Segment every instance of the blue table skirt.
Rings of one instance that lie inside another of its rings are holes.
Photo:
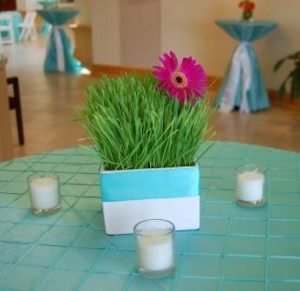
[[[46,36],[48,36],[51,30],[51,25],[47,22],[44,20],[40,29],[40,31],[41,35]]]
[[[48,42],[48,46],[46,54],[46,58],[44,64],[44,72],[60,72],[79,73],[82,68],[80,62],[73,57],[74,50],[69,38],[68,37],[63,26],[70,20],[76,16],[79,11],[75,9],[60,9],[55,9],[37,10],[37,13],[46,21],[51,25],[51,31],[50,36]]]
[[[57,26],[52,26],[50,35],[46,57],[44,64],[44,72],[61,72],[74,73],[78,73],[82,70],[81,63],[77,60],[73,56],[74,49],[64,29],[56,27]],[[58,42],[61,45],[57,45]],[[55,33],[57,36],[56,38]]]
[[[236,48],[227,69],[220,89],[216,97],[215,102],[216,105],[221,107],[224,112],[228,112],[236,107],[240,108],[240,111],[245,113],[254,112],[261,110],[268,109],[270,106],[268,94],[260,71],[260,67],[255,53],[252,47],[248,42],[243,44],[245,51],[246,51],[250,61],[244,67],[241,64],[236,70],[233,65],[235,55],[240,46]],[[246,85],[245,74],[249,74],[251,81]],[[245,100],[248,102],[243,102]]]
[[[240,41],[240,43],[236,48],[226,70],[221,87],[215,99],[215,105],[219,107],[222,112],[229,112],[236,107],[239,107],[240,111],[246,113],[254,112],[270,108],[269,99],[256,55],[250,43],[251,42],[259,39],[274,29],[277,25],[273,22],[261,21],[253,21],[219,20],[215,22],[233,38]]]

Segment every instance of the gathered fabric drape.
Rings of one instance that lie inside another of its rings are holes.
[[[44,67],[45,72],[72,72],[77,73],[81,71],[81,66],[80,62],[73,57],[74,50],[69,38],[66,33],[64,26],[68,21],[75,17],[79,10],[71,9],[51,9],[47,10],[38,10],[39,15],[46,21],[51,24],[51,28]]]
[[[273,30],[276,26],[275,22],[261,21],[256,21],[218,20],[215,22],[232,37],[240,42],[237,46],[234,52],[226,71],[220,90],[217,95],[215,102],[215,105],[219,106],[222,112],[231,112],[235,107],[239,107],[239,110],[244,113],[248,113],[266,109],[270,107],[268,95],[266,90],[258,61],[255,52],[250,43],[257,40]]]

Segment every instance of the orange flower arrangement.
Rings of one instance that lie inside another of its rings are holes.
[[[243,10],[242,17],[243,20],[249,20],[251,19],[253,15],[253,11],[255,8],[255,3],[250,0],[241,0],[239,4],[239,8],[241,8]]]

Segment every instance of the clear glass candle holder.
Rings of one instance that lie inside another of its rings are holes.
[[[137,258],[137,271],[142,275],[147,277],[156,278],[166,276],[172,273],[176,269],[174,241],[175,227],[173,223],[169,221],[161,219],[151,219],[139,222],[134,228],[135,236],[136,234]]]
[[[264,205],[266,203],[265,190],[266,168],[262,166],[254,164],[245,164],[237,167],[236,174],[236,202],[242,206],[257,207]]]
[[[53,213],[58,211],[61,207],[60,189],[59,176],[54,173],[41,173],[37,174],[34,174],[28,177],[27,179],[31,204],[31,208],[34,214],[43,215]]]

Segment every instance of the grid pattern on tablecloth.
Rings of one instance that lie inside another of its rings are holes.
[[[199,231],[184,231],[176,233],[177,270],[174,274],[166,278],[153,280],[141,277],[135,270],[135,244],[133,235],[105,236],[98,181],[99,161],[94,152],[79,148],[59,151],[14,160],[0,164],[0,289],[21,290],[190,290],[300,290],[300,154],[268,148],[236,143],[217,142],[200,161],[202,170],[201,227]],[[53,171],[60,175],[62,202],[62,210],[56,214],[38,217],[29,211],[29,200],[26,179],[32,172]],[[249,162],[263,164],[268,168],[267,181],[268,204],[260,208],[244,208],[235,204],[235,169],[240,164]]]

